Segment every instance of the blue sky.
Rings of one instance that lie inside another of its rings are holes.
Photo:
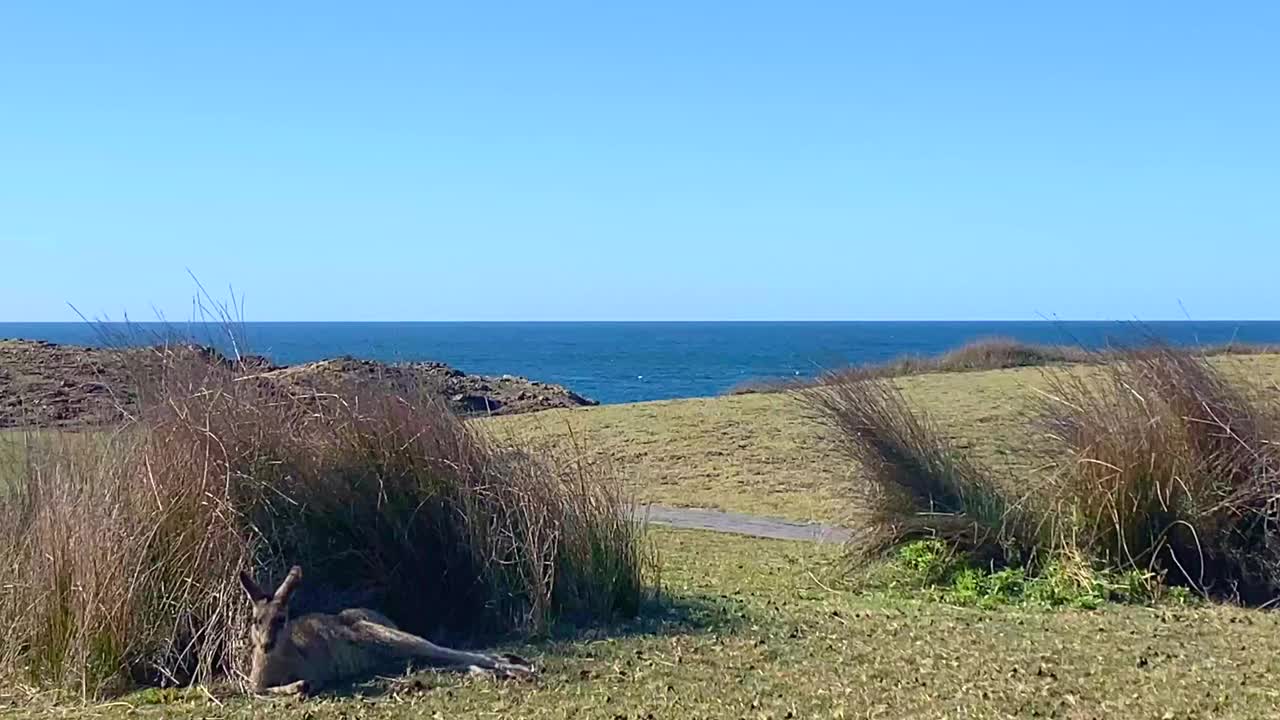
[[[188,318],[193,288],[187,267],[212,288],[236,287],[251,320],[848,319],[1178,319],[1275,319],[1280,250],[1280,5],[1273,3],[847,3],[560,3],[536,3],[97,3],[5,2],[0,12],[0,320],[76,320],[67,302],[92,315]]]

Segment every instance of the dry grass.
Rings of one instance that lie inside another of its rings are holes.
[[[1047,483],[1030,482],[1020,498],[1012,481],[975,462],[939,431],[924,409],[910,406],[899,388],[886,379],[869,377],[831,378],[797,394],[839,440],[849,459],[863,470],[860,481],[850,486],[850,504],[857,510],[852,558],[865,559],[912,538],[938,536],[967,553],[1008,561],[1012,548],[1021,562],[1033,557],[1073,568],[1083,581],[1095,569],[1115,573],[1139,572],[1193,587],[1206,595],[1270,604],[1280,595],[1280,401],[1192,352],[1160,346],[1126,353],[1108,352],[1090,372],[1049,371],[1038,414],[1065,457]]]
[[[970,555],[981,553],[991,560],[1008,561],[1011,555],[1023,556],[1037,545],[1037,525],[1010,490],[1012,483],[999,481],[990,470],[974,462],[941,433],[925,411],[911,407],[899,388],[884,379],[830,380],[799,394],[799,399],[812,409],[815,418],[835,437],[848,460],[863,470],[860,479],[848,487],[855,534],[850,546],[854,560],[865,561],[878,557],[886,550],[909,540],[927,537],[945,538],[949,545],[963,547]]]
[[[7,678],[73,688],[91,697],[135,683],[204,681],[239,670],[246,613],[234,574],[243,568],[271,578],[295,562],[307,568],[309,594],[297,598],[300,611],[372,603],[413,631],[452,641],[478,633],[546,629],[559,619],[606,618],[638,609],[646,552],[619,483],[580,458],[498,446],[432,399],[389,395],[369,387],[353,387],[333,395],[297,397],[199,355],[175,351],[156,384],[143,387],[140,421],[113,434],[35,436],[0,502],[0,670]]]
[[[1032,344],[1007,338],[993,337],[973,341],[939,355],[931,357],[908,355],[883,362],[860,365],[830,371],[815,379],[793,380],[759,380],[746,382],[731,389],[730,395],[801,390],[817,385],[880,378],[894,378],[943,373],[982,371],[1088,362],[1096,356],[1083,349],[1065,345],[1050,345]]]
[[[855,367],[834,372],[826,378],[825,382],[841,382],[857,379],[906,376],[946,372],[964,372],[1087,362],[1095,356],[1083,349],[1067,345],[1042,345],[1026,343],[1006,338],[987,338],[968,343],[936,357],[904,357],[880,364]]]
[[[1280,591],[1280,400],[1251,378],[1228,374],[1203,357],[1166,348],[1158,348],[1117,357],[1098,378],[1068,374],[1053,375],[1041,412],[1065,459],[1053,476],[1053,494],[1060,506],[1071,509],[1068,543],[1082,553],[1111,568],[1152,571],[1211,595],[1243,599],[1247,602],[1270,602]]]

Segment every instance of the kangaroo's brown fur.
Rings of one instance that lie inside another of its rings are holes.
[[[309,614],[290,620],[288,614],[290,597],[301,581],[301,568],[294,566],[274,594],[263,591],[247,573],[241,572],[239,578],[254,607],[250,635],[252,653],[249,683],[254,693],[303,694],[317,690],[339,680],[366,677],[397,662],[420,660],[452,668],[487,671],[501,677],[529,677],[535,672],[528,662],[514,656],[493,656],[441,647],[415,635],[400,630],[382,614],[363,608],[348,609],[338,614]]]

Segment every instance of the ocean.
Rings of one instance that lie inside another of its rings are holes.
[[[250,352],[266,355],[279,364],[291,364],[344,355],[387,361],[439,360],[469,373],[519,375],[563,385],[606,404],[717,395],[741,383],[761,379],[806,377],[845,365],[880,361],[906,354],[935,355],[974,339],[999,336],[1040,343],[1063,343],[1089,347],[1136,342],[1153,335],[1174,344],[1237,342],[1280,344],[1280,322],[1162,322],[1145,324],[1094,322],[847,322],[407,323],[246,323],[241,328]],[[0,338],[29,338],[76,344],[104,344],[101,329],[84,323],[0,323]],[[214,326],[169,326],[201,342],[227,347],[221,331]],[[142,322],[129,327],[132,337],[145,342],[166,328]]]

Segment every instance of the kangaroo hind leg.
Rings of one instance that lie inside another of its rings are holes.
[[[522,659],[512,656],[510,661],[504,658],[439,646],[421,637],[390,627],[376,623],[360,620],[352,624],[352,629],[377,640],[383,647],[394,648],[397,653],[405,657],[414,657],[440,665],[458,668],[477,668],[492,672],[502,677],[531,677],[534,673],[532,666]]]
[[[393,629],[398,629],[398,627],[394,622],[384,615],[376,611],[365,608],[352,608],[341,611],[338,615],[342,622],[348,625],[353,625],[358,622],[367,622]]]

